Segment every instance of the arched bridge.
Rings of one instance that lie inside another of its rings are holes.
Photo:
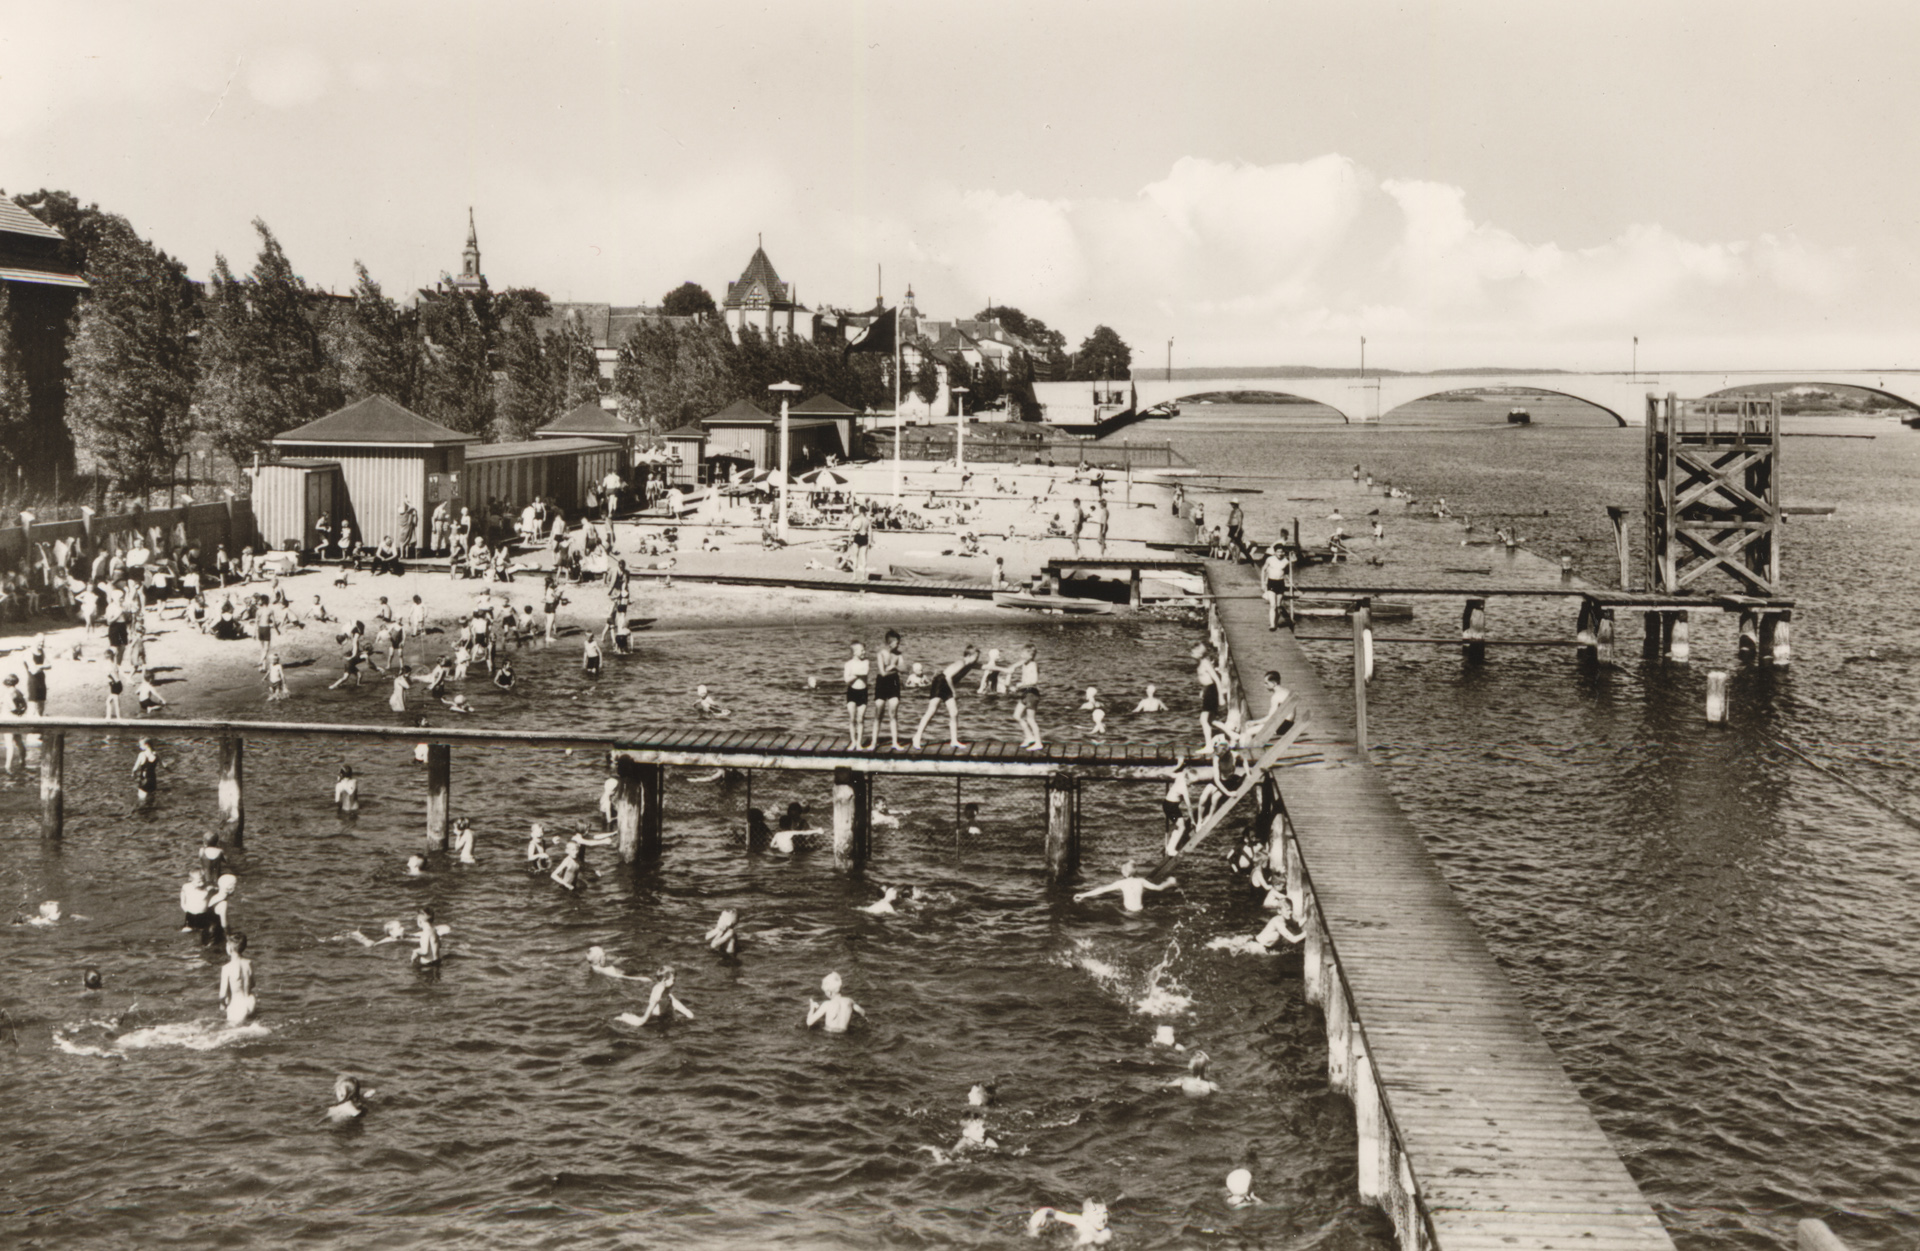
[[[1328,406],[1350,423],[1375,422],[1405,404],[1447,392],[1488,388],[1524,388],[1563,395],[1590,403],[1610,413],[1622,425],[1644,425],[1646,396],[1672,393],[1694,398],[1751,385],[1830,385],[1862,388],[1920,408],[1920,370],[1811,370],[1691,371],[1592,373],[1557,372],[1389,374],[1330,374],[1308,377],[1230,377],[1163,380],[1152,376],[1136,378],[1131,385],[1140,409],[1194,395],[1222,391],[1260,391],[1292,395]],[[1068,414],[1091,409],[1090,383],[1042,383],[1040,399],[1049,406],[1049,420],[1069,420]]]

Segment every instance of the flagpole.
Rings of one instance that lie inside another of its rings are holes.
[[[897,506],[901,500],[902,480],[902,429],[900,408],[901,398],[900,376],[901,368],[900,332],[896,316],[895,330],[893,383],[894,423],[894,457],[892,491],[893,501]]]

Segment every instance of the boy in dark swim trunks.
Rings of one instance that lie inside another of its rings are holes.
[[[969,746],[958,739],[956,686],[979,664],[979,652],[974,645],[967,643],[960,658],[936,674],[930,687],[927,707],[912,739],[912,747],[916,750],[921,749],[925,731],[943,702],[946,706],[950,732],[950,747],[963,748]]]
[[[873,691],[872,740],[868,745],[870,750],[876,749],[882,713],[888,721],[892,750],[900,750],[898,730],[898,710],[901,691],[901,637],[895,630],[886,631],[883,647],[874,657],[876,676]]]

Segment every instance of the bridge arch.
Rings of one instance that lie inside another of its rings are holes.
[[[1631,424],[1623,414],[1599,400],[1570,389],[1554,389],[1530,384],[1524,389],[1531,394],[1553,395],[1577,401],[1596,409],[1613,419],[1617,427],[1626,427]],[[1441,396],[1486,389],[1471,387],[1453,387],[1441,390],[1434,390],[1399,401],[1390,408],[1383,408],[1378,420],[1384,421],[1394,413],[1410,404]],[[1515,395],[1516,402],[1524,398]],[[1498,384],[1488,383],[1489,388]]]
[[[1209,404],[1195,397],[1209,396],[1225,392],[1287,397],[1329,409],[1345,424],[1354,424],[1356,418],[1344,408],[1317,394],[1311,394],[1295,388],[1270,385],[1250,386],[1223,386],[1213,383],[1203,381],[1190,384],[1186,394],[1169,396],[1170,401],[1181,408],[1183,415],[1203,411]],[[1141,398],[1142,407],[1147,406],[1148,402],[1144,394]],[[1177,383],[1172,389],[1180,390]],[[1238,401],[1223,401],[1230,404]]]

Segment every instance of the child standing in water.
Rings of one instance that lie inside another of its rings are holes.
[[[275,702],[287,700],[291,697],[287,687],[285,672],[278,653],[272,653],[269,658],[266,679],[269,689],[268,702]]]
[[[837,972],[831,972],[822,979],[822,990],[826,997],[824,1001],[809,1000],[809,1009],[806,1024],[809,1029],[819,1023],[827,1034],[847,1033],[855,1013],[865,1020],[866,1014],[851,998],[842,994],[842,981]]]
[[[236,1026],[245,1023],[256,1007],[252,989],[253,973],[251,962],[245,958],[247,939],[244,934],[234,933],[228,939],[229,960],[220,973],[219,1001],[225,1010],[228,1026]]]
[[[358,793],[358,782],[351,765],[343,764],[339,769],[334,790],[334,800],[337,812],[343,815],[355,813],[359,810]]]
[[[422,908],[416,916],[418,946],[411,957],[412,962],[421,969],[437,966],[441,959],[438,930],[434,922],[434,914],[430,908]]]
[[[676,980],[673,969],[667,966],[661,970],[651,990],[648,1005],[642,1014],[623,1013],[618,1019],[625,1023],[638,1027],[644,1026],[657,1019],[663,1028],[670,1024],[675,1013],[689,1020],[694,1019],[694,1013],[671,992]]]

